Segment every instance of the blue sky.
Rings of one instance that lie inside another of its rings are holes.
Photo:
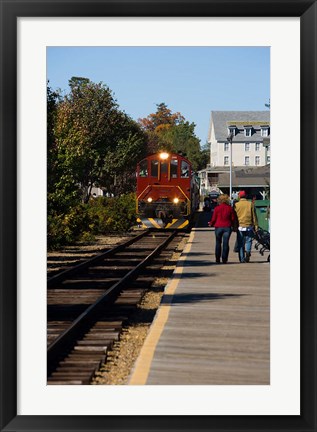
[[[270,49],[266,47],[48,47],[47,52],[47,78],[52,89],[60,88],[65,93],[69,92],[68,81],[72,76],[86,77],[95,82],[103,82],[112,90],[120,108],[134,119],[142,118],[156,111],[156,105],[164,101],[173,112],[180,112],[187,120],[196,124],[195,131],[202,145],[206,144],[211,110],[266,110],[265,103],[269,103],[270,93]]]

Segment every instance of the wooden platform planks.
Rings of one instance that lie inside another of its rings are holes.
[[[205,226],[206,216],[202,213],[200,227],[196,228],[183,254],[173,278],[166,290],[161,306],[130,380],[130,384],[167,385],[270,385],[270,265],[266,260],[267,254],[262,257],[257,250],[252,251],[251,262],[247,264],[239,264],[238,256],[233,250],[236,233],[231,234],[229,264],[215,264],[215,236],[213,231]]]

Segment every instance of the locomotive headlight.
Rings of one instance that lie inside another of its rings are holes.
[[[178,198],[174,198],[173,201],[176,205],[179,201],[179,199]]]
[[[153,199],[150,197],[146,200],[150,203],[151,203]]]
[[[169,156],[169,154],[165,152],[163,152],[160,154],[160,158],[163,160],[166,160]]]

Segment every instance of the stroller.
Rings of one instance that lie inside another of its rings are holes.
[[[256,239],[255,249],[259,251],[262,256],[263,256],[265,251],[270,251],[270,233],[267,231],[259,227],[257,231],[255,231],[254,235],[255,241]],[[267,261],[270,262],[270,253],[267,258]]]

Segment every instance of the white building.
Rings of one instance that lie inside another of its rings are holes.
[[[227,137],[232,133],[232,166],[244,167],[263,166],[270,163],[270,149],[269,145],[263,145],[263,138],[266,142],[270,137],[270,111],[212,111],[211,116],[209,132],[210,154],[210,167],[225,167],[230,165],[230,144]]]
[[[230,158],[232,154],[232,187],[237,191],[242,188],[246,188],[249,192],[260,196],[264,196],[264,191],[267,187],[269,182],[270,162],[270,111],[212,111],[211,115],[208,139],[210,146],[210,162],[205,169],[199,172],[201,187],[200,193],[203,195],[207,194],[214,190],[229,192],[229,182]],[[230,151],[231,142],[228,138],[232,133],[232,153]],[[267,167],[264,171],[260,167]]]

